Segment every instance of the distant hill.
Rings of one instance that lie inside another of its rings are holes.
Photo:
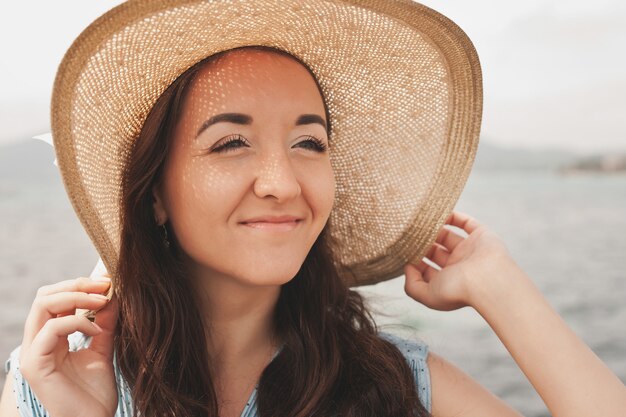
[[[578,171],[602,171],[626,169],[626,150],[623,154],[583,155],[563,150],[535,150],[505,147],[482,140],[479,145],[473,169],[484,171],[515,170],[545,170],[565,172]],[[53,163],[55,156],[53,148],[43,141],[30,138],[7,144],[0,145],[0,179],[5,180],[34,181],[40,182],[46,180],[59,181],[58,168]]]
[[[573,163],[579,159],[580,155],[575,153],[562,150],[537,150],[505,147],[493,144],[487,141],[480,141],[473,169],[484,170],[557,170],[561,167]]]
[[[560,168],[559,172],[566,174],[572,173],[587,172],[619,173],[626,172],[626,153],[623,154],[597,155],[584,158]]]

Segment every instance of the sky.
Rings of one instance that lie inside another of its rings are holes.
[[[523,0],[422,0],[424,4],[446,15],[467,33],[478,52],[483,74],[484,103],[481,140],[504,146],[531,149],[561,149],[581,153],[626,152],[626,55],[623,51],[626,44],[626,3],[620,0]],[[56,0],[52,2],[24,0],[5,4],[0,20],[0,144],[28,138],[49,131],[49,102],[56,69],[67,49],[78,34],[103,12],[122,2],[107,0]]]

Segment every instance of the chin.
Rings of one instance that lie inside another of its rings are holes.
[[[292,280],[296,275],[302,265],[286,266],[277,268],[274,263],[274,266],[271,265],[267,268],[258,267],[246,272],[246,273],[239,275],[241,280],[252,285],[282,285]],[[251,265],[259,265],[257,264],[251,263]]]

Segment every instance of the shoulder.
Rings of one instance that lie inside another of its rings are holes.
[[[379,332],[379,336],[393,343],[405,357],[414,375],[420,400],[429,413],[433,413],[433,402],[437,404],[435,411],[438,416],[476,416],[521,417],[520,415],[461,370],[440,356],[430,351],[426,343],[418,339],[411,339],[385,332]],[[432,385],[436,386],[435,396],[432,395]]]
[[[410,360],[426,360],[429,352],[427,343],[419,339],[409,339],[392,333],[381,331],[377,334],[382,338],[391,342],[398,347],[399,350]]]
[[[428,364],[429,349],[426,343],[418,339],[409,339],[390,333],[381,331],[377,334],[382,338],[394,344],[401,352],[407,361],[413,373],[416,383],[420,400],[426,409],[431,413],[431,382]]]
[[[433,413],[439,416],[474,417],[522,417],[520,414],[484,387],[477,381],[443,357],[431,352],[428,358],[431,380],[436,388],[432,401],[435,405]]]
[[[13,380],[13,389],[19,413],[21,417],[31,417],[48,416],[47,412],[34,393],[20,371],[20,365],[19,360],[21,345],[18,345],[10,354],[4,365],[5,374],[11,373]],[[118,408],[114,417],[128,417],[132,416],[132,405],[130,397],[130,391],[117,366],[116,356],[114,359],[114,367],[118,389]],[[76,351],[88,347],[92,338],[80,332],[76,332],[68,336],[69,351]]]

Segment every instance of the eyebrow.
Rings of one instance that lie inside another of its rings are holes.
[[[327,125],[325,120],[320,116],[316,114],[304,114],[300,116],[299,117],[295,123],[296,126],[316,123],[322,125],[327,131]]]
[[[197,133],[196,137],[198,136],[205,130],[212,125],[221,122],[226,122],[244,125],[250,125],[252,122],[252,117],[248,115],[239,113],[222,113],[211,117],[202,124]]]
[[[196,137],[200,135],[205,130],[212,125],[221,122],[226,122],[244,125],[248,125],[252,124],[253,119],[250,115],[239,113],[222,113],[213,116],[204,122],[198,130]],[[325,120],[320,116],[316,114],[304,114],[299,116],[295,123],[296,126],[311,124],[321,124],[327,131],[327,125]]]

